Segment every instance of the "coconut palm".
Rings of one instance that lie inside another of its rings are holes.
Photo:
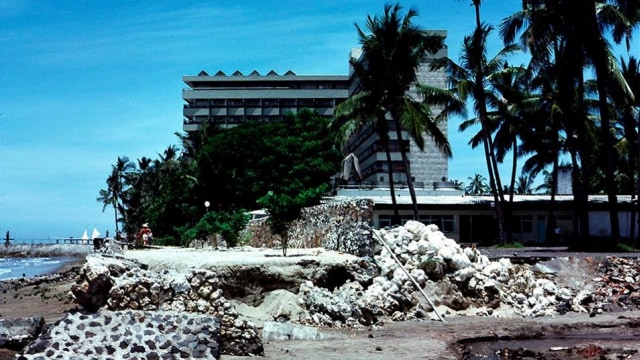
[[[447,156],[451,153],[447,139],[434,125],[428,107],[410,95],[407,91],[410,85],[416,82],[418,69],[429,53],[434,53],[443,48],[444,44],[443,37],[423,30],[412,23],[413,18],[418,14],[412,7],[402,16],[400,6],[387,4],[384,9],[382,16],[368,17],[366,23],[366,29],[356,26],[362,49],[361,57],[350,61],[358,82],[358,91],[353,99],[358,105],[351,104],[351,108],[360,110],[367,116],[361,117],[375,123],[379,135],[385,130],[384,119],[390,120],[392,126],[387,127],[395,130],[405,174],[413,205],[414,218],[418,215],[417,201],[412,179],[403,132],[404,129],[422,150],[424,143],[423,137],[426,132],[434,138],[436,144]]]
[[[628,88],[617,66],[606,38],[606,31],[610,29],[614,40],[619,44],[623,38],[628,41],[632,28],[637,22],[638,6],[625,1],[567,0],[560,1],[538,0],[523,1],[523,10],[504,20],[501,26],[501,33],[506,43],[512,41],[518,33],[522,33],[521,42],[531,50],[533,65],[538,66],[552,62],[563,64],[564,70],[557,74],[562,106],[565,112],[568,147],[576,152],[571,154],[580,158],[574,164],[580,164],[580,171],[574,180],[577,208],[586,208],[589,178],[592,173],[590,162],[592,158],[589,129],[591,120],[587,115],[587,108],[584,99],[584,70],[590,66],[595,72],[598,92],[599,128],[599,142],[602,147],[601,158],[604,169],[613,239],[619,238],[619,230],[616,206],[617,201],[614,174],[615,165],[611,129],[611,124],[607,101],[608,95],[613,91],[630,95]],[[588,236],[588,218],[583,211],[580,223],[582,236]],[[577,12],[580,16],[574,16]]]
[[[616,96],[614,98],[615,106],[619,114],[620,127],[623,132],[623,136],[620,142],[619,147],[624,149],[628,162],[627,169],[629,181],[634,184],[631,193],[633,197],[640,194],[640,174],[636,173],[640,170],[640,133],[637,127],[640,123],[640,118],[638,115],[638,108],[640,108],[640,75],[640,64],[636,58],[630,57],[627,61],[621,60],[621,70],[631,89],[636,96],[632,99]],[[630,224],[630,231],[629,238],[634,239],[636,228],[636,212],[640,213],[640,209],[636,209],[631,215]]]
[[[104,204],[103,212],[109,204],[114,207],[116,233],[119,231],[119,221],[118,212],[123,218],[125,217],[124,204],[125,193],[127,190],[126,173],[135,169],[135,164],[129,161],[129,157],[118,157],[116,163],[112,165],[112,171],[110,175],[107,179],[107,189],[103,189],[98,192],[100,196],[96,199]]]
[[[459,64],[450,59],[440,59],[433,62],[433,69],[445,68],[448,74],[452,90],[462,99],[472,99],[473,107],[476,117],[463,122],[460,127],[462,131],[473,125],[479,125],[480,130],[470,141],[472,146],[482,145],[484,151],[489,180],[489,186],[494,197],[496,216],[497,220],[499,241],[504,243],[504,215],[502,209],[504,202],[503,188],[498,170],[498,165],[492,133],[496,128],[491,111],[495,109],[495,105],[502,102],[503,98],[490,81],[491,74],[495,74],[505,69],[507,57],[520,50],[518,46],[513,45],[505,46],[493,59],[488,59],[486,53],[486,40],[493,28],[486,25],[478,26],[471,36],[466,36],[463,41],[462,52]]]
[[[469,183],[465,189],[465,192],[470,195],[482,195],[486,194],[490,192],[490,188],[487,184],[487,180],[480,174],[476,174],[472,177],[468,177]]]

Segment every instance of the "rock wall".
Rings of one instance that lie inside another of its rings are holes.
[[[35,341],[28,345],[17,359],[127,359],[220,359],[220,324],[219,319],[195,313],[169,312],[130,311],[106,311],[90,314],[84,314],[79,312],[67,314],[65,318],[57,322]]]
[[[374,241],[372,235],[373,211],[374,203],[368,199],[355,199],[341,202],[328,203],[306,208],[302,210],[300,219],[294,222],[289,231],[288,248],[300,248],[321,247],[326,249],[339,251],[359,256],[373,256]],[[281,240],[279,236],[272,234],[266,219],[249,222],[246,230],[251,236],[250,245],[256,247],[281,247]]]
[[[235,355],[263,355],[263,345],[256,326],[248,321],[239,319],[234,306],[222,296],[222,290],[218,287],[220,280],[216,272],[202,269],[193,269],[185,273],[169,272],[155,273],[116,259],[90,256],[71,289],[76,301],[85,308],[102,311],[136,311],[205,314],[210,317],[220,319],[220,349],[222,354]]]

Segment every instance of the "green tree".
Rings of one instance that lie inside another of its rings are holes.
[[[118,157],[116,163],[112,165],[112,169],[111,173],[107,179],[107,189],[100,189],[99,194],[98,201],[103,203],[103,212],[110,204],[114,209],[114,218],[116,232],[119,232],[119,222],[122,221],[126,222],[125,204],[126,200],[125,194],[127,190],[127,186],[126,177],[128,172],[135,169],[135,165],[129,161],[129,157]]]
[[[592,166],[594,154],[602,154],[599,163],[603,170],[606,185],[613,239],[617,239],[619,235],[618,221],[616,211],[616,197],[612,132],[607,100],[608,95],[612,92],[624,93],[626,86],[607,43],[605,31],[611,28],[614,40],[618,43],[624,38],[628,38],[637,21],[638,6],[625,1],[566,0],[560,1],[531,0],[523,2],[523,10],[504,20],[500,30],[506,43],[511,42],[521,31],[521,42],[531,50],[533,67],[541,68],[552,61],[563,69],[556,72],[558,81],[558,102],[564,114],[563,121],[567,142],[574,168],[574,190],[576,198],[576,207],[580,212],[580,234],[588,237],[589,231],[587,208],[590,179],[594,173]],[[595,142],[592,141],[593,118],[588,116],[589,108],[585,99],[585,70],[589,67],[595,71],[598,97],[599,152],[593,152]],[[577,12],[583,16],[574,16]]]
[[[491,189],[487,183],[487,180],[480,174],[476,174],[472,177],[468,177],[469,183],[465,189],[465,192],[470,195],[484,195],[490,192]]]
[[[258,203],[266,209],[269,216],[268,221],[273,231],[281,236],[284,257],[288,246],[288,236],[287,229],[290,223],[298,217],[302,208],[318,204],[323,195],[329,190],[329,177],[338,169],[340,158],[339,153],[333,148],[331,139],[335,136],[329,132],[328,122],[313,112],[304,110],[294,116],[290,115],[283,122],[270,124],[279,131],[264,140],[265,152],[258,163],[258,167],[264,170],[263,176],[269,189],[263,196],[258,199]]]
[[[532,177],[530,173],[522,172],[517,179],[515,186],[515,193],[519,195],[525,195],[532,194],[533,190],[534,181],[534,177]]]

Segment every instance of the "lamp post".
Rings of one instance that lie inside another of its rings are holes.
[[[210,205],[210,202],[209,201],[205,201],[204,204],[206,211],[207,213],[208,211],[208,209]]]

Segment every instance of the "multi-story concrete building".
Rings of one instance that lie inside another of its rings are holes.
[[[303,108],[309,108],[324,116],[332,117],[335,106],[349,97],[349,77],[345,75],[326,76],[328,75],[297,75],[290,71],[280,76],[272,71],[263,76],[255,71],[246,76],[238,71],[229,76],[220,71],[212,77],[203,71],[196,76],[183,76],[183,80],[189,88],[182,91],[182,97],[186,103],[183,110],[184,120],[183,130],[188,131],[198,130],[200,123],[210,122],[225,126],[230,126],[247,121],[259,121],[264,122],[280,120],[287,112],[295,113]]]
[[[352,75],[297,75],[290,71],[280,76],[272,71],[265,75],[261,75],[255,71],[246,76],[238,71],[229,76],[220,71],[212,76],[203,71],[196,76],[183,76],[183,81],[189,87],[181,92],[185,103],[183,112],[185,131],[196,131],[203,122],[213,122],[227,127],[246,121],[277,121],[288,112],[296,112],[303,108],[315,110],[321,115],[329,117],[333,116],[335,107],[358,90],[357,79]],[[386,156],[375,130],[370,126],[366,126],[344,147],[344,156],[353,153],[359,161],[362,179],[351,178],[351,184],[377,186],[384,187],[389,185]],[[405,133],[402,138],[409,143],[409,161],[414,182],[417,188],[432,188],[435,182],[440,182],[448,177],[448,159],[437,148],[429,136],[425,136],[425,150],[420,150]],[[446,88],[446,75],[443,70],[435,72],[429,70],[430,60],[447,56],[447,49],[444,48],[436,54],[430,55],[420,68],[418,74],[418,83]],[[400,185],[407,183],[402,166],[399,143],[394,129],[389,134],[391,141],[392,157],[394,173],[392,181]],[[444,121],[438,125],[446,136],[448,123]],[[418,100],[414,86],[408,92]],[[352,51],[351,57],[359,56],[357,51]],[[440,35],[446,36],[446,31],[439,31]]]

